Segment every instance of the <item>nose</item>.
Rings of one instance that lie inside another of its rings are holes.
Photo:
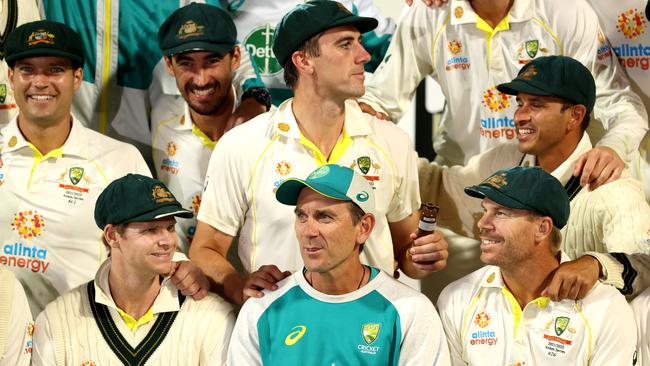
[[[369,54],[361,43],[357,43],[357,62],[363,64],[369,62],[371,58],[370,54]]]
[[[530,109],[526,106],[523,105],[516,108],[514,115],[515,125],[517,126],[524,122],[524,121],[528,121],[530,117],[529,110]]]
[[[202,87],[208,84],[209,80],[209,78],[207,70],[202,67],[200,67],[195,74],[194,80],[194,84],[199,87]]]
[[[309,218],[302,222],[298,222],[299,228],[302,235],[308,238],[312,238],[318,236],[318,230],[316,220],[312,219],[313,218]]]
[[[158,242],[158,246],[159,246],[166,250],[173,246],[174,246],[175,242],[177,239],[176,233],[173,231],[166,230],[162,230],[162,232],[160,235]]]
[[[49,80],[48,82],[48,77],[43,73],[36,73],[33,77],[32,81],[32,85],[33,85],[38,88],[45,88],[48,86]]]
[[[478,227],[481,232],[492,229],[492,222],[491,217],[488,212],[484,212],[482,216],[479,220],[477,224]]]

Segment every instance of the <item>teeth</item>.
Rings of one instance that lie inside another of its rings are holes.
[[[31,98],[39,101],[43,101],[52,99],[52,96],[46,95],[32,95]]]
[[[496,240],[483,239],[482,242],[482,244],[491,245],[496,244],[499,242]]]
[[[195,89],[192,91],[193,93],[199,96],[205,96],[211,94],[214,90],[214,88],[209,88],[203,90]]]
[[[523,134],[521,135],[527,134],[531,134],[535,131],[534,130],[525,128],[521,128],[517,130],[519,134]]]

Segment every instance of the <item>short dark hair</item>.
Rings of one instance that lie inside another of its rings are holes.
[[[312,37],[303,43],[295,52],[300,51],[304,51],[308,55],[314,57],[320,56],[320,47],[318,41],[323,33],[321,32]],[[288,88],[293,89],[297,83],[298,77],[298,73],[296,68],[291,58],[289,58],[285,64],[284,69],[284,79],[286,84]]]
[[[129,223],[125,223],[121,224],[118,224],[114,225],[115,229],[118,233],[118,234],[123,235]],[[108,256],[110,256],[111,250],[111,249],[102,232],[102,242],[106,248],[108,252]]]

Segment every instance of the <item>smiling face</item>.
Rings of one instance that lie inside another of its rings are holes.
[[[74,68],[70,60],[62,57],[44,56],[28,58],[16,61],[13,68],[9,69],[8,76],[19,110],[19,120],[28,123],[33,123],[42,127],[47,127],[55,125],[69,119],[73,96],[75,92],[79,87],[83,77],[83,68]]]
[[[365,92],[364,82],[365,78],[364,71],[364,64],[370,60],[370,56],[360,42],[361,36],[358,30],[351,26],[342,26],[329,29],[322,33],[319,39],[320,55],[310,58],[314,69],[314,76],[320,94],[335,95],[345,99],[353,97],[361,97]]]
[[[233,72],[238,68],[240,60],[240,49],[236,46],[231,53],[223,54],[205,51],[193,51],[181,53],[164,59],[169,73],[175,77],[178,89],[185,100],[194,112],[205,116],[221,113],[223,108],[228,105],[229,96],[232,92],[231,84]]]
[[[111,256],[114,261],[119,261],[128,273],[139,273],[144,276],[153,275],[164,275],[169,273],[172,265],[171,261],[175,251],[178,239],[175,230],[176,218],[170,217],[152,221],[128,223],[122,233],[118,232],[114,225],[107,225],[105,229],[111,249]]]
[[[355,223],[349,206],[351,203],[326,197],[308,188],[303,188],[299,196],[295,211],[295,225],[296,235],[300,245],[301,255],[308,271],[322,273],[327,273],[359,264],[359,245],[366,241],[372,228],[372,223],[368,229],[368,222],[373,220],[369,214],[364,215],[359,221]]]

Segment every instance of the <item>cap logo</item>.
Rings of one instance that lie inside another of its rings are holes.
[[[534,65],[531,65],[518,76],[517,79],[530,80],[539,73],[538,72],[538,71]]]
[[[191,37],[204,35],[204,30],[205,26],[196,24],[196,22],[192,20],[188,20],[178,29],[177,37],[182,40]]]
[[[55,35],[51,33],[48,33],[46,30],[40,29],[31,33],[28,38],[27,42],[29,46],[33,46],[40,43],[49,44],[55,44]]]
[[[483,182],[480,184],[486,184],[491,186],[497,189],[499,189],[502,187],[507,185],[508,183],[505,177],[506,175],[505,173],[501,173],[497,175],[494,175],[488,178]]]
[[[323,166],[319,168],[311,173],[307,179],[316,179],[325,176],[330,173],[330,168],[327,166]]]
[[[170,192],[164,187],[159,185],[155,185],[152,189],[152,196],[155,202],[158,203],[171,202],[175,201],[175,199],[171,192]]]
[[[339,2],[336,2],[337,7],[343,12],[347,13],[348,14],[352,15],[352,14],[349,9],[347,9],[344,5]]]
[[[366,202],[369,198],[369,194],[365,191],[363,191],[359,193],[354,197],[360,202]]]

